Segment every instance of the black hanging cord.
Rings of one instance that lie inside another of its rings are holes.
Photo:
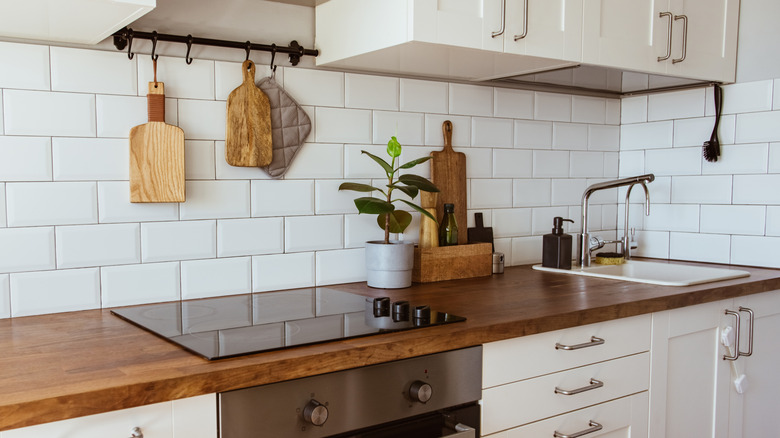
[[[297,41],[293,41],[287,46],[281,46],[261,44],[249,44],[242,42],[220,40],[194,37],[190,35],[184,36],[165,34],[154,32],[136,32],[129,28],[125,28],[118,31],[113,34],[115,47],[119,50],[128,49],[128,56],[131,60],[134,55],[130,51],[133,39],[141,39],[152,40],[154,46],[157,41],[173,42],[182,43],[188,45],[188,54],[192,44],[201,45],[241,49],[255,51],[261,51],[274,53],[274,51],[289,55],[290,64],[294,66],[298,64],[302,56],[318,56],[319,51],[315,49],[306,49],[300,45]]]

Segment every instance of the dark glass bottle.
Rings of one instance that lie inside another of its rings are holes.
[[[444,206],[444,216],[439,227],[439,246],[443,246],[458,245],[458,225],[454,213],[454,204],[446,203]]]

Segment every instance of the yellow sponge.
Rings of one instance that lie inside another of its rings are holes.
[[[625,260],[622,254],[610,252],[602,252],[596,254],[595,261],[593,261],[597,264],[608,265],[617,265],[624,264]]]

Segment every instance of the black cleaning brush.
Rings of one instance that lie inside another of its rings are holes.
[[[704,142],[703,147],[703,158],[709,162],[716,162],[720,154],[720,146],[717,133],[721,114],[722,100],[722,92],[721,88],[718,84],[714,84],[714,89],[715,119],[714,127],[709,141]]]

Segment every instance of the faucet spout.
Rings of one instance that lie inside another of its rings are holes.
[[[640,182],[631,184],[626,191],[624,225],[624,232],[621,241],[623,252],[623,256],[625,260],[629,260],[631,257],[631,250],[633,249],[631,245],[631,239],[629,236],[629,210],[630,212],[629,203],[630,194],[633,187],[638,183],[643,188],[645,196],[645,215],[650,215],[650,198],[649,191],[644,180]]]

